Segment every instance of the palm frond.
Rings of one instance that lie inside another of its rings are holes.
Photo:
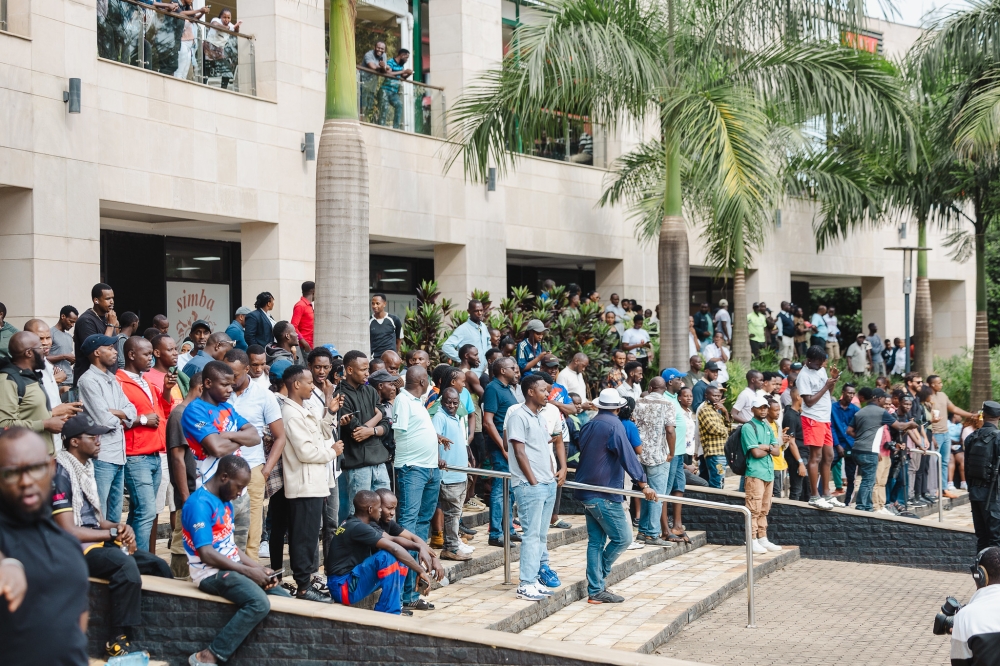
[[[912,53],[923,77],[930,81],[946,77],[949,73],[975,70],[982,62],[1000,62],[1000,4],[994,0],[970,0],[965,7],[958,8],[931,23],[915,45]]]
[[[975,86],[959,110],[951,126],[954,137],[954,145],[959,156],[972,159],[977,158],[996,159],[1000,144],[1000,70],[991,70],[978,79]]]
[[[976,250],[975,236],[966,229],[959,227],[950,232],[943,240],[945,247],[949,248],[948,257],[953,260],[961,263],[965,262],[975,254]]]

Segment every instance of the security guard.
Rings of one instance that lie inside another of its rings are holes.
[[[973,577],[978,588],[967,605],[959,609],[955,615],[951,641],[951,666],[1000,666],[1000,548],[990,548],[979,553],[972,568]]]
[[[1000,433],[997,426],[1000,419],[1000,403],[992,401],[985,401],[981,412],[984,423],[981,428],[968,436],[965,443],[965,465],[966,479],[969,485],[969,492],[974,528],[977,539],[977,552],[992,546],[1000,546],[1000,496],[997,485],[1000,480]]]

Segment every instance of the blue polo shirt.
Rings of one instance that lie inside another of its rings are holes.
[[[847,434],[847,428],[851,423],[855,414],[861,409],[852,403],[845,409],[839,400],[832,403],[831,414],[831,427],[834,444],[844,447],[845,451],[852,449],[854,445],[854,438]]]
[[[494,423],[498,432],[502,433],[507,412],[510,407],[518,403],[515,393],[514,387],[505,385],[498,379],[493,379],[485,389],[482,404],[483,413],[494,413]],[[492,447],[498,448],[491,438],[486,438]]]

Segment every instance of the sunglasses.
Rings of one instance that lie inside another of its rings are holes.
[[[3,485],[12,486],[19,482],[23,475],[27,474],[32,480],[38,481],[44,478],[48,470],[50,463],[49,461],[42,462],[16,467],[8,467],[0,468],[0,481]]]

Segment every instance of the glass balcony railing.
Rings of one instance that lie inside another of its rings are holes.
[[[98,0],[98,52],[100,57],[206,85],[251,95],[257,95],[254,47],[254,37],[228,29],[218,20],[211,24],[154,7],[135,0]]]
[[[357,70],[357,79],[359,106],[359,117],[361,121],[414,133],[442,138],[446,137],[444,89],[425,84],[388,77],[359,66]]]
[[[537,138],[522,137],[518,141],[514,151],[542,158],[601,167],[606,167],[606,135],[602,127],[581,116],[567,116],[557,112],[552,125],[552,133],[544,132]]]

